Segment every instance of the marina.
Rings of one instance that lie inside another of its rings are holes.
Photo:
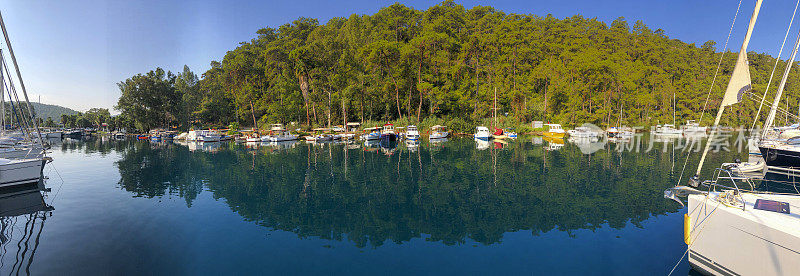
[[[277,5],[255,1],[193,4],[145,1],[140,3],[100,1],[102,5],[12,2],[0,6],[0,253],[0,274],[17,275],[644,275],[800,275],[800,106],[798,56],[800,37],[795,19],[800,1],[677,2],[551,3],[546,1],[498,3],[507,11],[481,3],[375,3],[331,4],[313,0]]]
[[[114,268],[139,273],[253,273],[259,271],[295,274],[328,273],[332,271],[366,274],[382,271],[388,266],[398,266],[397,273],[524,273],[531,270],[557,274],[666,274],[684,251],[682,221],[686,208],[662,198],[663,190],[677,182],[688,140],[676,139],[669,143],[652,142],[650,135],[639,135],[641,148],[610,142],[596,152],[585,155],[575,143],[555,144],[536,136],[524,136],[501,146],[493,142],[483,151],[472,137],[450,137],[445,142],[431,143],[425,138],[415,150],[402,143],[390,148],[364,142],[334,142],[317,145],[299,141],[256,144],[228,142],[208,143],[95,138],[52,140],[51,152],[61,177],[47,181],[54,191],[45,194],[54,211],[48,213],[30,271],[34,274],[49,274],[64,270],[88,275]],[[710,153],[709,159],[718,162],[743,157],[739,152]],[[10,246],[2,261],[13,264],[16,246]],[[573,258],[580,258],[586,266],[564,266]],[[684,261],[675,273],[686,274],[690,268]],[[78,254],[66,254],[76,247],[90,244]],[[11,244],[16,245],[22,231],[16,229]],[[27,215],[15,220],[21,228]],[[403,265],[409,261],[417,263],[414,269]],[[313,266],[308,266],[308,256],[314,256]],[[352,265],[352,258],[363,260]],[[45,170],[51,177],[56,171]]]

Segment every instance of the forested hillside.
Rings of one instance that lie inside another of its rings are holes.
[[[450,0],[422,11],[396,3],[372,15],[352,15],[346,18],[333,18],[323,25],[313,18],[301,18],[279,27],[258,29],[253,39],[228,52],[221,62],[211,61],[211,68],[199,78],[186,68],[178,76],[158,70],[135,76],[119,84],[122,94],[117,107],[141,128],[169,125],[226,125],[234,120],[250,126],[254,117],[262,123],[295,121],[311,125],[340,124],[345,117],[349,121],[405,119],[411,121],[434,117],[473,122],[491,116],[496,90],[498,114],[507,114],[509,121],[522,122],[540,120],[571,124],[588,122],[600,125],[616,124],[620,116],[623,124],[637,126],[673,122],[673,95],[678,122],[699,118],[721,54],[721,46],[711,40],[700,46],[670,38],[664,30],[650,28],[639,21],[631,23],[621,18],[608,23],[578,15],[562,19],[547,15],[531,15],[507,13],[486,6],[467,9]],[[708,125],[718,105],[735,61],[736,53],[727,52],[724,57],[703,122]],[[775,59],[767,54],[749,53],[754,93],[760,95],[766,87]],[[731,125],[750,124],[759,102],[749,99],[732,108],[723,122]],[[787,98],[793,110],[797,110],[797,69],[793,69],[787,87]],[[780,64],[776,73],[778,80],[786,64]],[[777,88],[777,79],[769,90]]]
[[[74,115],[80,112],[68,108],[56,105],[43,104],[36,102],[31,102],[31,106],[33,107],[35,111],[36,117],[47,121],[47,118],[51,118],[56,121],[60,120],[62,115]]]

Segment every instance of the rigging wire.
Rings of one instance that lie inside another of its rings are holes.
[[[732,20],[731,26],[728,34],[725,41],[724,47],[717,65],[714,76],[707,95],[701,114],[700,118],[698,122],[702,122],[702,119],[706,110],[710,96],[712,91],[724,57],[728,46],[729,40],[741,7],[742,0],[739,1],[736,12]],[[689,156],[691,155],[691,146],[687,155],[679,177],[677,185],[681,184],[683,174],[684,174],[686,166],[688,163]]]
[[[709,99],[715,83],[716,78],[718,75],[720,67],[726,52],[729,40],[741,7],[742,0],[739,0],[739,5],[738,3],[737,9],[732,21],[730,29],[725,42],[724,47],[717,65],[713,79],[709,89],[705,103],[703,107],[699,121],[701,122],[707,107]]]
[[[768,83],[764,92],[764,96],[761,99],[759,107],[751,127],[751,130],[754,129],[760,115],[763,106],[764,100],[767,96],[768,91],[770,86],[773,79],[774,74],[778,65],[780,61],[780,57],[786,41],[790,32],[791,26],[792,28],[794,18],[796,14],[798,7],[800,4],[800,0],[797,0],[796,4],[785,35],[777,56],[776,61],[773,67]]]

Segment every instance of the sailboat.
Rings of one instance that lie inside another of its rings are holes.
[[[755,191],[755,186],[749,178],[733,176],[729,170],[720,167],[714,171],[712,180],[700,181],[699,175],[712,142],[719,129],[718,125],[726,107],[739,102],[743,94],[752,88],[747,59],[747,48],[762,2],[758,0],[756,4],[734,69],[718,111],[710,137],[707,142],[695,175],[690,180],[690,186],[676,186],[665,191],[665,197],[679,201],[675,196],[687,196],[688,205],[687,212],[684,216],[684,241],[687,245],[688,262],[693,268],[707,274],[726,275],[800,275],[800,207],[800,195]],[[795,57],[800,39],[799,35],[782,81],[784,83]],[[778,95],[783,91],[780,87]],[[694,188],[702,186],[699,190]]]
[[[665,124],[661,125],[661,124],[656,126],[654,134],[659,135],[679,135],[684,134],[682,130],[676,128],[675,108],[676,106],[675,95],[673,92],[673,103],[672,107],[673,111],[673,124]]]
[[[16,74],[16,78],[24,97],[25,108],[24,113],[21,106],[23,102],[19,99],[15,83],[4,54],[0,50],[0,100],[3,126],[0,130],[0,135],[4,143],[0,147],[0,172],[0,187],[22,185],[42,180],[42,171],[45,165],[52,160],[44,150],[43,136],[37,122],[33,117],[33,113],[19,68],[2,16],[0,14],[0,26],[2,30],[6,46]],[[20,108],[12,108],[12,119],[16,115],[19,134],[10,133],[6,132],[5,123],[5,98],[7,94],[12,104]]]

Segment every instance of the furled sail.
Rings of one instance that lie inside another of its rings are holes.
[[[701,171],[710,146],[715,137],[720,120],[726,106],[740,102],[744,93],[751,89],[751,81],[747,59],[747,48],[762,4],[762,0],[757,0],[749,23],[747,32],[743,41],[735,67],[719,109],[717,113],[712,131],[700,160],[698,167],[693,180],[697,180]]]
[[[746,50],[747,44],[747,40],[746,40],[740,52],[732,75],[721,103],[721,106],[728,106],[740,102],[744,94],[751,89],[751,79],[749,70]]]

